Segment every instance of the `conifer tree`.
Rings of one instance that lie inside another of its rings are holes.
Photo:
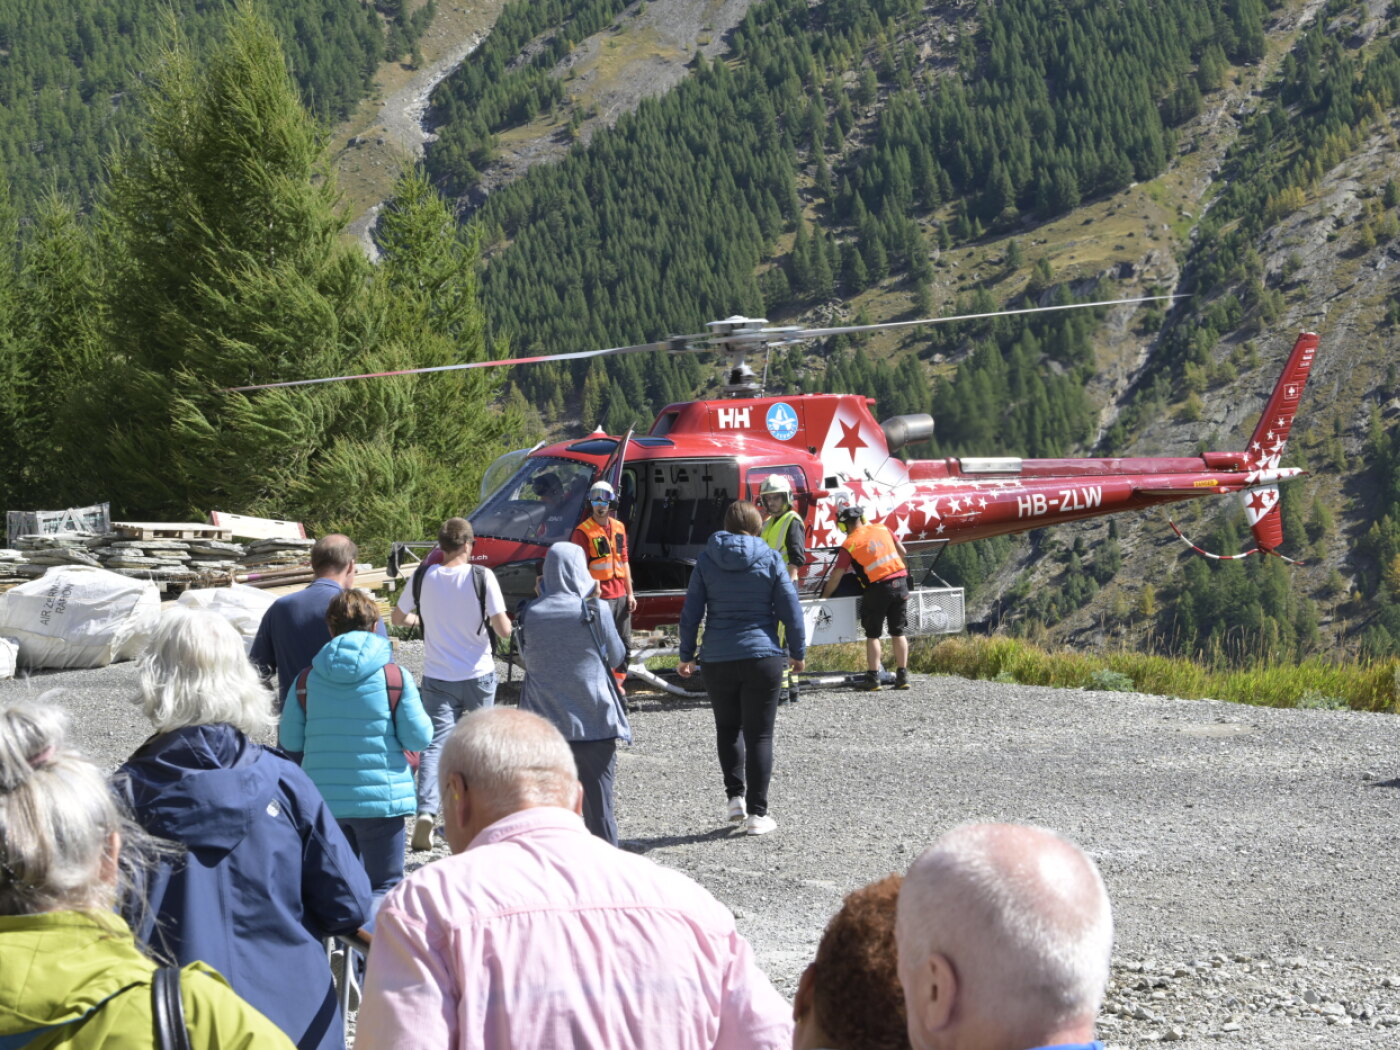
[[[91,241],[71,204],[54,194],[41,203],[32,236],[25,248],[18,284],[17,320],[25,387],[16,450],[24,472],[23,496],[31,506],[52,508],[96,502],[110,497],[103,476],[90,470],[90,453],[99,440],[92,427],[88,403],[106,396],[97,380],[102,344],[99,295]]]
[[[480,377],[369,380],[239,394],[225,392],[231,386],[447,363],[485,352],[475,300],[474,251],[455,242],[439,202],[411,177],[385,223],[386,265],[376,274],[360,251],[340,239],[346,222],[327,171],[324,132],[297,101],[276,36],[255,10],[241,5],[229,20],[226,39],[206,56],[195,56],[174,34],[151,81],[151,114],[141,148],[118,159],[102,213],[114,347],[109,374],[111,479],[129,512],[165,516],[201,515],[214,508],[303,519],[314,528],[346,528],[362,543],[423,534],[423,521],[468,509],[474,472],[489,463],[499,431],[485,416],[493,383]],[[451,461],[463,453],[457,438],[473,442],[470,462]],[[451,404],[454,390],[472,403]]]
[[[429,536],[445,518],[466,513],[477,501],[482,473],[501,450],[504,434],[516,428],[518,413],[501,413],[491,407],[504,378],[499,369],[475,369],[370,381],[360,395],[370,400],[355,426],[337,435],[299,490],[308,515],[325,527],[381,541]],[[478,300],[477,244],[462,240],[453,214],[419,169],[403,175],[376,231],[382,260],[371,276],[368,292],[375,336],[372,367],[382,370],[450,365],[486,358],[483,316]],[[370,497],[348,502],[347,492]]]
[[[17,262],[16,255],[18,224],[10,196],[8,180],[0,170],[0,448],[15,450],[19,447],[19,430],[24,384],[20,357],[21,345],[18,329]],[[13,453],[0,457],[0,509],[22,509],[16,501],[20,498],[20,456]]]
[[[102,208],[113,337],[122,354],[112,356],[111,476],[128,512],[180,518],[220,509],[290,518],[300,512],[287,494],[307,477],[330,431],[359,396],[350,383],[236,396],[223,392],[229,386],[330,375],[348,370],[362,341],[363,317],[357,316],[368,264],[362,254],[338,240],[344,222],[325,166],[324,134],[297,99],[277,37],[253,9],[242,5],[229,19],[227,38],[206,56],[197,56],[174,30],[147,87],[150,114],[140,149],[117,158]]]

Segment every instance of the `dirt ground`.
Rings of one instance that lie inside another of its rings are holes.
[[[771,808],[779,830],[761,838],[733,837],[721,813],[724,796],[715,760],[712,719],[704,700],[636,693],[635,744],[620,754],[617,803],[624,847],[693,876],[730,907],[777,987],[790,996],[827,920],[849,890],[906,866],[940,832],[965,821],[1024,821],[1055,828],[1082,844],[1102,867],[1114,904],[1117,929],[1114,977],[1100,1031],[1112,1047],[1138,1047],[1166,1039],[1188,1046],[1295,1047],[1338,1042],[1365,1048],[1400,1046],[1400,899],[1393,889],[1400,844],[1400,718],[1354,712],[1277,710],[1137,695],[1049,689],[939,677],[918,679],[909,692],[814,691],[779,714]],[[110,769],[148,734],[129,703],[135,680],[129,664],[0,682],[0,702],[57,688],[56,700],[73,712],[77,743]],[[400,659],[416,672],[422,649],[406,642]]]

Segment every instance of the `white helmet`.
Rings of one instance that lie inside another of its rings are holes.
[[[610,503],[616,501],[616,494],[612,485],[605,480],[597,480],[591,487],[588,492],[588,500],[591,502],[595,500],[605,500]]]
[[[787,502],[791,503],[793,491],[792,485],[788,478],[780,474],[772,474],[763,479],[759,494],[761,498],[770,495],[781,495]]]

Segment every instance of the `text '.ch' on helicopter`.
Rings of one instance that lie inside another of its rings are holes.
[[[1080,458],[957,457],[905,461],[896,452],[933,434],[933,417],[913,414],[876,422],[872,399],[858,394],[762,395],[744,356],[751,351],[840,334],[970,319],[958,317],[817,329],[770,327],[763,320],[735,317],[712,323],[710,333],[627,347],[440,367],[430,371],[662,350],[717,349],[731,359],[724,399],[667,404],[644,435],[594,435],[505,454],[486,471],[480,505],[469,514],[476,536],[473,559],[494,569],[509,606],[533,593],[537,568],[550,543],[566,540],[586,513],[585,494],[596,479],[608,479],[618,494],[616,513],[627,529],[637,606],[633,624],[642,630],[677,623],[691,569],[733,499],[755,499],[765,479],[775,474],[787,479],[807,529],[808,563],[798,577],[813,645],[857,640],[858,597],[818,598],[844,536],[835,528],[838,507],[859,504],[868,519],[884,522],[909,550],[914,590],[909,613],[911,634],[945,633],[963,628],[962,593],[959,588],[929,587],[933,562],[947,545],[1218,494],[1239,493],[1253,534],[1254,548],[1231,558],[1259,554],[1283,556],[1278,484],[1305,472],[1279,465],[1318,346],[1316,334],[1300,333],[1246,448],[1184,457]],[[981,317],[1150,301],[1144,298],[1002,312]]]

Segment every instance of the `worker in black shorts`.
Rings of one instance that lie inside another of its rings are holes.
[[[861,621],[866,637],[867,670],[860,687],[870,692],[878,690],[881,664],[881,635],[887,625],[891,640],[896,669],[895,689],[908,689],[907,601],[909,594],[909,579],[903,546],[883,524],[866,522],[862,506],[848,505],[838,511],[837,526],[847,536],[821,595],[824,600],[830,597],[847,571],[853,571],[863,587]]]

